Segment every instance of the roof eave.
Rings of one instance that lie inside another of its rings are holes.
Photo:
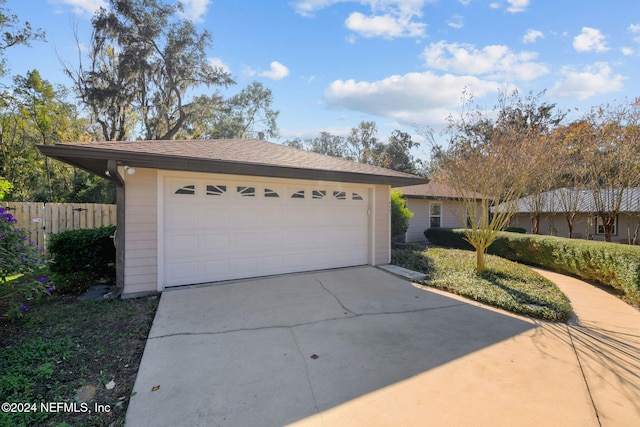
[[[132,167],[187,171],[207,173],[213,173],[298,179],[389,185],[395,187],[420,184],[428,182],[427,178],[408,176],[395,176],[368,174],[353,172],[298,168],[281,166],[184,157],[174,157],[160,154],[127,152],[61,145],[53,146],[47,146],[39,145],[38,147],[43,154],[104,177],[108,160],[114,160]]]

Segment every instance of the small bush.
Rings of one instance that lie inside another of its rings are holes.
[[[611,243],[564,238],[560,237],[540,235],[523,235],[518,233],[500,232],[496,241],[488,249],[488,253],[496,255],[511,260],[548,269],[556,272],[568,274],[614,288],[622,292],[629,301],[636,303],[640,302],[640,247]],[[452,245],[460,241],[464,235],[462,230],[448,230],[439,232],[437,237],[439,246],[458,247]]]
[[[403,197],[401,191],[397,189],[393,189],[390,194],[391,212],[391,233],[392,241],[402,241],[408,228],[409,221],[414,215],[406,206],[406,201]]]
[[[464,238],[464,234],[460,232],[454,232],[454,230],[450,228],[429,228],[424,231],[425,237],[434,245],[458,249],[471,250],[475,250]]]
[[[91,281],[100,278],[113,278],[115,274],[115,263],[116,251],[111,237],[115,230],[115,226],[109,226],[91,229],[69,230],[51,236],[49,250],[53,260],[50,267],[56,278],[56,285],[61,292],[76,293],[84,291],[91,285]]]
[[[510,232],[524,234],[526,234],[526,229],[522,227],[508,227],[503,231]]]

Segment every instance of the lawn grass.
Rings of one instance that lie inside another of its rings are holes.
[[[392,250],[392,263],[416,271],[424,272],[429,276],[419,283],[440,289],[509,311],[542,319],[556,321],[567,321],[573,312],[566,297],[554,284],[526,266],[496,256],[486,255],[486,271],[479,276],[474,270],[476,257],[475,252],[461,250],[432,247],[424,249],[412,248]]]
[[[29,304],[29,310],[23,318],[14,320],[0,318],[0,402],[28,403],[37,410],[27,413],[14,413],[0,412],[0,426],[122,426],[147,336],[158,304],[158,298],[105,301],[79,301],[76,296],[52,296]],[[40,405],[59,402],[77,406],[55,412],[43,411]],[[95,412],[95,404],[103,405],[103,412]],[[82,403],[86,404],[89,412],[84,411]],[[108,404],[109,412],[104,411]]]

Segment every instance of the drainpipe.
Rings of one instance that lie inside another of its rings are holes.
[[[114,236],[114,243],[116,247],[116,289],[108,294],[104,295],[104,299],[113,299],[117,298],[122,294],[124,286],[125,238],[125,182],[123,178],[119,173],[116,160],[108,160],[106,174],[116,183],[116,200],[117,210],[116,215],[117,217],[116,232]]]

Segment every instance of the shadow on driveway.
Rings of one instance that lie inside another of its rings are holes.
[[[167,291],[163,294],[145,350],[127,415],[127,426],[151,425],[160,426],[179,425],[278,426],[296,422],[419,375],[536,328],[536,324],[415,287],[408,282],[372,267],[357,267],[234,282]]]

